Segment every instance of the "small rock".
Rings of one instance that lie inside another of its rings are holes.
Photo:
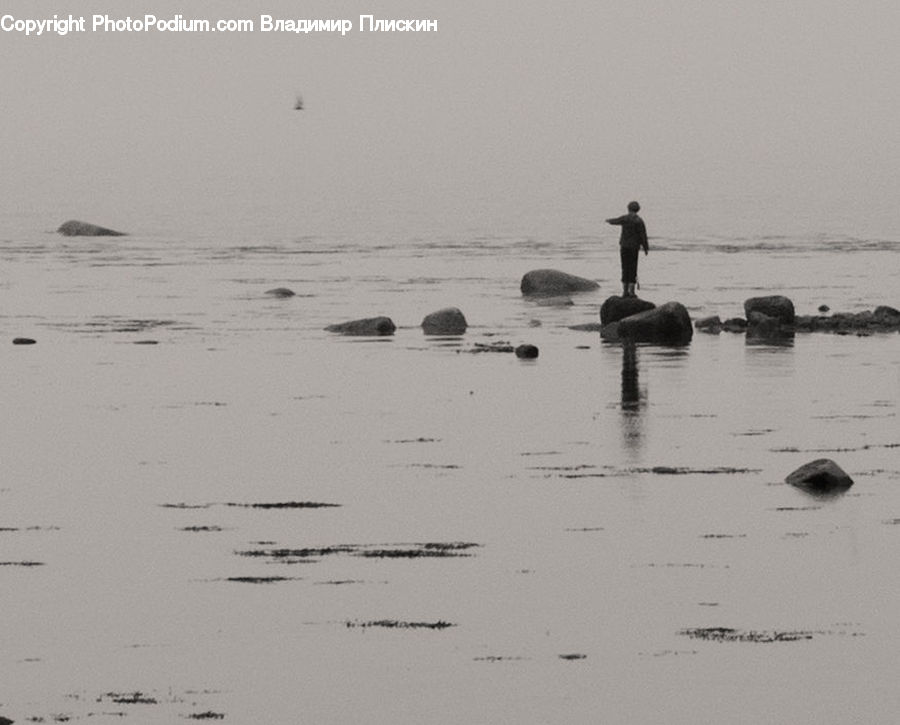
[[[36,340],[29,338],[21,337],[17,337],[12,340],[13,345],[29,345],[36,344]]]
[[[769,296],[750,298],[745,301],[744,306],[745,315],[749,321],[753,311],[759,312],[769,317],[773,317],[785,324],[792,324],[794,320],[794,306],[792,301],[787,297],[780,295]]]
[[[696,329],[712,334],[718,334],[722,331],[723,327],[721,320],[718,315],[706,317],[698,320],[694,323]]]
[[[529,344],[523,344],[515,347],[515,354],[518,358],[529,359],[537,358],[539,354],[539,350],[536,346]]]
[[[873,316],[874,320],[877,324],[882,325],[895,326],[900,325],[900,311],[895,308],[887,306],[879,306],[874,309]]]
[[[124,236],[125,233],[117,231],[104,227],[76,220],[70,220],[63,223],[56,231],[64,236]]]
[[[329,325],[325,329],[326,331],[353,336],[390,336],[395,332],[396,327],[392,320],[388,317],[382,316],[367,318]]]
[[[265,292],[266,295],[278,298],[287,298],[295,296],[295,292],[289,288],[283,287],[271,289]]]
[[[467,328],[467,322],[462,312],[457,307],[448,307],[429,314],[422,320],[422,326],[425,335],[461,335],[465,333]]]
[[[818,312],[822,313],[826,313],[831,310],[830,309],[828,305],[824,304],[823,304],[818,307]]]
[[[565,295],[575,292],[596,290],[600,286],[597,282],[553,269],[540,269],[530,271],[523,276],[520,285],[520,289],[523,295],[531,295],[556,296]]]
[[[785,480],[788,484],[816,492],[828,492],[845,491],[853,485],[853,479],[832,460],[823,458],[812,461],[800,467],[788,475]]]

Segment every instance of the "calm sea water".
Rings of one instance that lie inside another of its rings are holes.
[[[550,723],[893,722],[900,701],[894,677],[900,630],[898,410],[900,337],[800,335],[788,346],[748,345],[742,336],[697,334],[689,347],[619,346],[568,326],[595,321],[601,301],[619,290],[615,233],[598,227],[598,218],[489,225],[484,214],[447,225],[348,222],[311,231],[260,212],[253,224],[217,226],[198,214],[181,230],[173,220],[138,219],[122,239],[64,239],[51,232],[63,219],[11,215],[0,230],[3,430],[0,493],[1,714],[14,720],[161,723],[210,718],[240,723]],[[774,291],[790,296],[802,315],[825,303],[837,312],[900,304],[900,242],[884,227],[862,228],[854,221],[754,220],[751,208],[724,223],[700,208],[682,214],[674,201],[651,222],[652,254],[641,260],[641,297],[684,302],[693,316],[742,316],[745,298]],[[572,306],[544,306],[521,298],[521,274],[542,266],[598,279],[601,291],[574,297]],[[815,499],[782,483],[789,471],[820,456],[834,458],[857,481],[847,495]],[[399,326],[392,339],[343,338],[323,331],[330,322],[386,314]],[[471,328],[459,338],[425,338],[419,326],[425,314],[450,304],[463,309]],[[541,356],[532,362],[475,347],[498,342],[537,344]],[[283,285],[298,294],[275,300],[264,292]],[[38,340],[32,347],[9,344],[20,335]]]

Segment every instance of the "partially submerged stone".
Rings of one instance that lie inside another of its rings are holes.
[[[793,325],[784,325],[779,318],[767,315],[755,310],[750,312],[747,322],[746,334],[748,340],[760,342],[773,341],[782,341],[793,337],[794,331]]]
[[[712,334],[717,334],[721,333],[723,326],[721,319],[718,315],[715,315],[699,319],[693,323],[697,330]]]
[[[535,345],[529,344],[523,344],[515,347],[515,354],[518,358],[529,359],[537,358],[539,354],[539,350]]]
[[[600,320],[602,325],[613,323],[630,316],[655,308],[655,304],[646,300],[635,297],[610,296],[602,304],[600,310]]]
[[[467,322],[465,317],[461,311],[455,307],[448,307],[429,314],[424,318],[421,325],[425,335],[461,335],[465,333],[467,329]]]
[[[693,328],[689,314],[684,306],[677,302],[668,302],[658,307],[642,312],[604,326],[601,330],[601,338],[614,341],[625,340],[671,345],[681,345],[689,343],[693,335]]]
[[[114,230],[104,227],[76,220],[70,220],[65,222],[59,227],[57,231],[64,236],[124,236],[125,233]]]
[[[744,309],[746,318],[750,321],[752,312],[758,312],[770,317],[778,319],[781,323],[790,324],[794,323],[794,315],[795,315],[793,302],[787,297],[780,295],[765,296],[750,298],[744,302]]]
[[[824,493],[845,491],[853,485],[853,479],[836,463],[830,459],[823,458],[814,460],[800,467],[788,475],[785,480],[788,484],[815,492]]]
[[[272,297],[279,298],[287,298],[295,296],[295,292],[289,288],[283,287],[280,287],[272,289],[266,291],[265,294]]]
[[[395,332],[396,327],[392,320],[388,317],[382,316],[367,318],[329,325],[324,329],[327,331],[350,336],[390,336]]]
[[[561,271],[552,269],[540,269],[527,272],[523,277],[520,284],[520,288],[523,295],[539,296],[558,296],[567,295],[571,293],[596,290],[599,286],[597,282]]]

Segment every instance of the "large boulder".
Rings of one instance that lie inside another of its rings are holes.
[[[655,304],[651,302],[635,297],[610,296],[602,304],[600,310],[600,317],[601,325],[609,324],[641,312],[655,308]]]
[[[744,304],[745,317],[751,322],[751,313],[757,312],[767,316],[775,318],[784,324],[788,325],[793,324],[795,315],[793,302],[787,297],[780,295],[772,295],[770,296],[756,297],[747,299]]]
[[[396,329],[395,325],[389,317],[381,316],[376,317],[367,318],[329,325],[325,329],[330,332],[354,336],[386,336],[393,335]]]
[[[465,333],[467,328],[467,322],[463,314],[458,308],[452,307],[448,307],[429,314],[423,319],[421,327],[426,335],[460,335]]]
[[[596,290],[599,286],[598,282],[553,269],[540,269],[527,272],[521,280],[520,288],[523,295],[536,296],[559,296],[579,292]]]
[[[668,302],[658,307],[641,312],[605,326],[601,328],[601,338],[609,340],[631,340],[637,342],[647,342],[672,345],[680,345],[689,343],[693,335],[693,326],[687,309],[679,302]]]
[[[802,466],[791,473],[785,479],[786,483],[808,490],[821,493],[845,491],[853,485],[853,480],[839,465],[832,460],[823,458],[812,461]]]
[[[125,233],[96,225],[76,220],[70,220],[65,222],[59,227],[57,231],[64,236],[124,236]]]

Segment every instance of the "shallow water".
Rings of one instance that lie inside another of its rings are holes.
[[[741,335],[696,335],[688,348],[622,347],[568,326],[595,321],[601,300],[618,290],[615,249],[578,229],[561,240],[471,232],[383,239],[352,235],[232,237],[131,236],[113,239],[63,239],[16,219],[0,243],[3,334],[36,338],[36,346],[5,346],[0,543],[4,652],[0,660],[0,714],[19,720],[163,723],[188,718],[267,723],[428,722],[890,722],[899,703],[893,678],[899,628],[894,556],[900,541],[898,335],[800,335],[788,346],[748,345]],[[641,261],[643,298],[682,301],[693,315],[741,316],[746,297],[780,290],[806,315],[823,303],[840,312],[897,304],[899,243],[817,235],[777,238],[654,238],[652,255]],[[517,286],[524,271],[551,266],[598,279],[603,287],[562,307],[523,300]],[[834,458],[857,482],[844,497],[819,499],[784,485],[787,472],[820,456]],[[326,324],[378,314],[391,315],[399,329],[390,339],[343,338],[323,331]],[[426,338],[418,327],[424,314],[451,304],[462,308],[471,328],[459,338]],[[501,341],[540,347],[534,362],[474,347]],[[274,300],[265,290],[289,286],[298,296]]]

